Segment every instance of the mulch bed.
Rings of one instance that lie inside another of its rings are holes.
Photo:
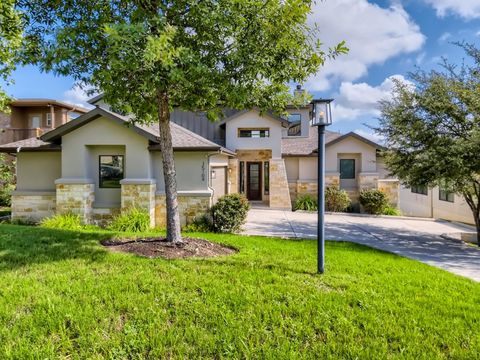
[[[155,258],[159,257],[167,259],[174,259],[196,257],[202,258],[229,255],[236,253],[236,249],[227,246],[201,239],[183,237],[183,243],[177,245],[167,242],[165,238],[142,238],[131,240],[126,239],[119,240],[115,239],[102,242],[103,245],[112,251],[130,253],[150,258]]]

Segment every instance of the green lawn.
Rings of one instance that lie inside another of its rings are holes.
[[[314,274],[316,254],[316,242],[205,234],[205,238],[235,246],[241,250],[234,256],[206,259],[178,260],[148,259],[128,254],[110,253],[99,245],[99,240],[112,234],[105,233],[71,232],[0,224],[0,359],[57,358],[110,358],[114,359],[173,358],[261,358],[278,359],[335,357],[372,359],[387,358],[433,358],[474,359],[480,357],[480,285],[468,280],[414,261],[349,243],[328,242],[326,248],[327,273],[323,276]]]

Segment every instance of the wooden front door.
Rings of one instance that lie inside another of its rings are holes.
[[[247,162],[247,196],[248,200],[262,200],[261,185],[261,172],[262,162]]]

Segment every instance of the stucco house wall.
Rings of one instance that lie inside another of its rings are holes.
[[[463,222],[469,224],[474,224],[474,219],[470,209],[466,203],[463,197],[457,194],[454,195],[454,202],[443,201],[439,199],[439,188],[437,187],[428,190],[428,195],[413,193],[410,188],[401,185],[400,192],[399,207],[403,215],[415,217],[425,217]]]
[[[226,122],[226,148],[233,150],[249,150],[270,149],[272,152],[272,158],[281,158],[281,151],[282,125],[278,120],[271,118],[267,115],[261,116],[258,111],[252,110],[236,117]],[[252,128],[268,128],[271,136],[263,138],[240,138],[238,135],[238,129],[249,129]]]
[[[61,152],[24,152],[17,154],[17,182],[16,186],[18,191],[37,191],[41,192],[50,191],[55,191],[55,180],[61,177]]]

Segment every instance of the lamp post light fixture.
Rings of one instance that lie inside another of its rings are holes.
[[[318,126],[318,173],[318,207],[317,214],[318,218],[317,223],[317,269],[319,274],[323,274],[325,266],[325,214],[325,127],[332,124],[331,106],[330,105],[333,99],[315,99],[312,101],[313,107],[313,112],[311,122],[311,126]]]

